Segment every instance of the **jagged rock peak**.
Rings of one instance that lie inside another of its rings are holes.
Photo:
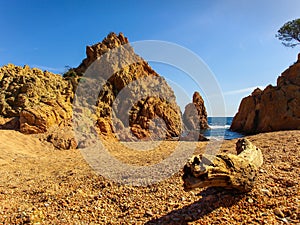
[[[203,99],[199,93],[200,92],[195,92],[193,95],[193,102],[188,104],[185,108],[185,111],[183,115],[183,121],[185,125],[188,130],[204,130],[209,128],[207,120],[207,114]]]
[[[129,44],[128,38],[123,35],[124,34],[120,32],[118,36],[115,32],[112,32],[107,35],[107,37],[102,40],[102,42],[97,43],[91,46],[86,46],[86,57],[79,66],[75,70],[75,71],[78,75],[82,75],[91,64],[98,58],[102,55],[106,53],[111,49],[113,49],[121,46],[122,45]]]
[[[95,83],[98,82],[96,89],[100,86],[102,88],[98,96],[97,104],[97,124],[100,130],[100,133],[109,136],[117,135],[121,140],[146,139],[161,139],[164,135],[168,138],[180,136],[181,130],[181,122],[180,109],[176,103],[176,99],[173,91],[164,78],[155,72],[146,61],[136,54],[126,38],[121,32],[118,36],[114,33],[110,33],[103,41],[91,46],[87,46],[86,54],[87,56],[82,62],[78,68],[74,69],[77,75],[83,75],[87,78],[92,78],[90,82],[85,79],[84,85],[89,85],[81,92],[83,95],[82,103],[86,99],[90,99],[91,96],[85,96],[86,90],[90,91],[95,89]],[[117,115],[117,118],[112,119],[112,115]],[[162,124],[166,126],[164,130]],[[113,104],[115,107],[113,111]],[[117,129],[115,126],[117,122]]]

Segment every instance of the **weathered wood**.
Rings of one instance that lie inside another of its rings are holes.
[[[200,187],[223,187],[229,189],[237,189],[243,192],[248,192],[253,188],[258,170],[263,163],[263,158],[261,150],[255,146],[247,139],[239,139],[236,144],[237,155],[231,154],[219,154],[215,156],[210,155],[194,156],[190,159],[184,167],[184,173],[183,177],[185,191]]]

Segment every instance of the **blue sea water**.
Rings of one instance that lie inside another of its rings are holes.
[[[209,138],[210,139],[214,139],[223,140],[221,139],[229,140],[242,137],[245,136],[239,133],[235,132],[234,132],[229,129],[231,125],[233,118],[234,117],[208,117],[208,125],[211,127],[203,133],[205,137]]]

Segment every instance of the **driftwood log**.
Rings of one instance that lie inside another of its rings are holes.
[[[237,141],[236,146],[237,155],[231,154],[219,154],[215,156],[210,155],[194,156],[187,162],[183,169],[184,173],[183,177],[184,187],[186,191],[196,188],[211,187],[223,187],[227,189],[236,189],[242,192],[249,192],[253,188],[258,170],[263,163],[263,158],[261,150],[255,146],[247,139],[241,139]]]

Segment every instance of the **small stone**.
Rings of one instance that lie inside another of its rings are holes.
[[[246,200],[250,203],[253,203],[254,202],[252,198],[248,198],[248,200]]]
[[[295,213],[291,215],[290,218],[294,220],[298,219],[297,218],[297,214]]]
[[[262,169],[259,170],[260,173],[264,173],[265,171]]]
[[[283,212],[278,208],[274,209],[274,214],[281,218],[284,218],[285,216]]]
[[[267,194],[271,192],[267,189],[261,189],[261,193],[262,192]]]
[[[144,216],[149,217],[153,217],[155,215],[149,210],[147,211],[146,211]]]
[[[284,222],[284,223],[289,224],[288,220],[285,218],[280,218],[278,219]]]

